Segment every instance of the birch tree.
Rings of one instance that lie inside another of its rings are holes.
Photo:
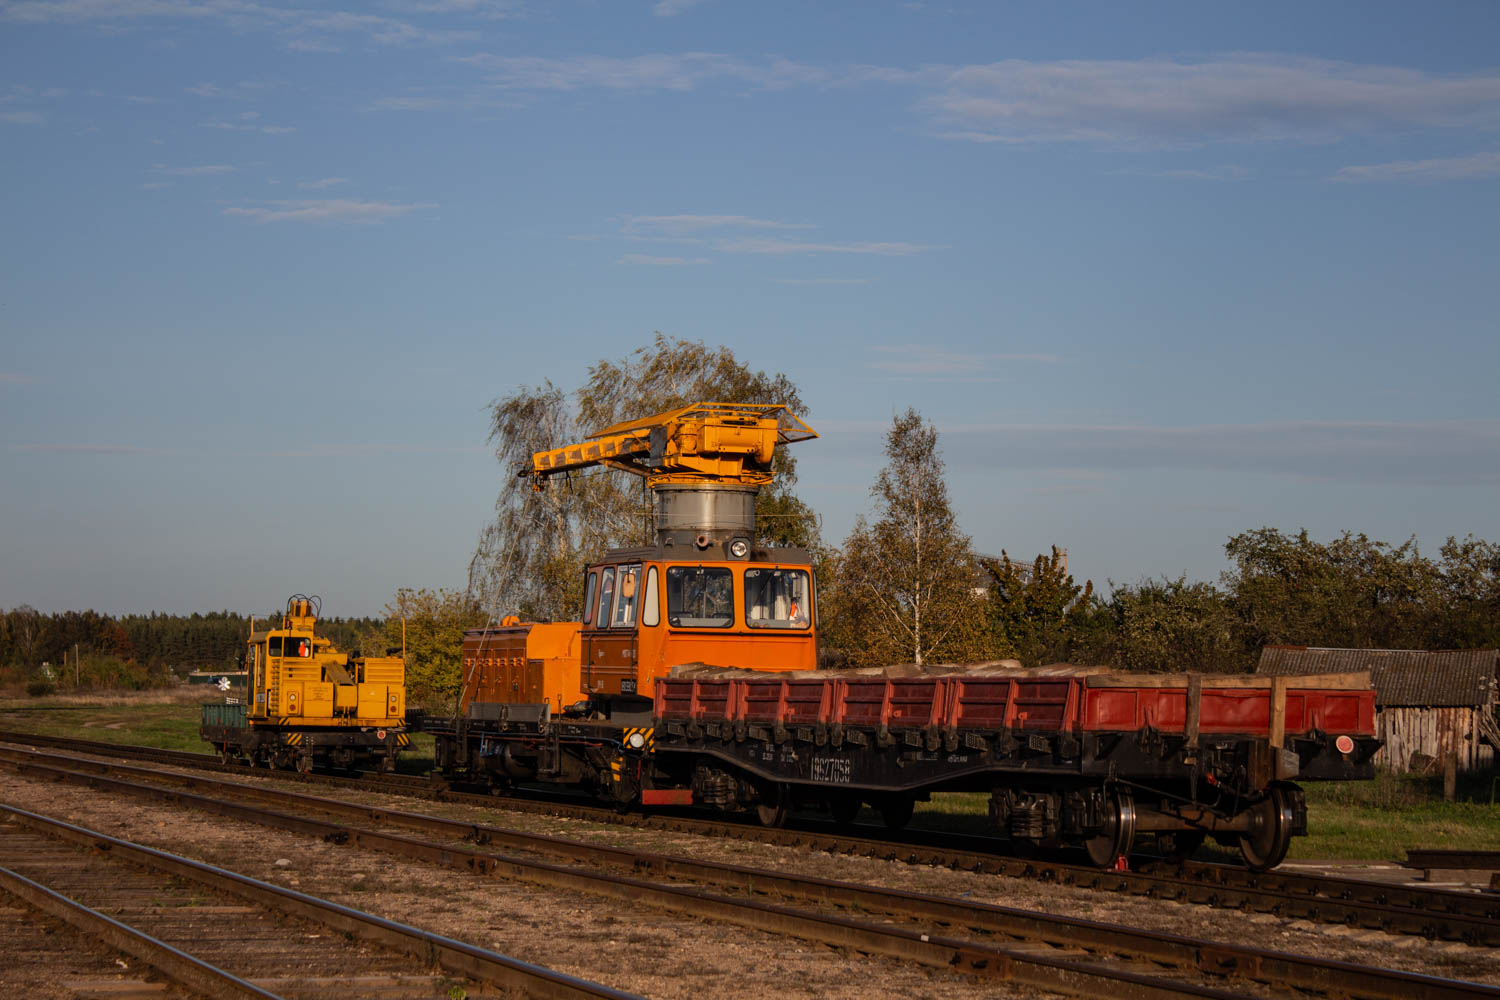
[[[936,428],[910,408],[895,418],[886,438],[886,463],[871,490],[875,503],[873,523],[861,515],[837,559],[825,606],[828,645],[838,647],[855,665],[981,660],[991,652],[984,604],[979,595],[981,575],[968,537],[959,531],[949,499]]]

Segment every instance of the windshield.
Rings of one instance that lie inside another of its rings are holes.
[[[669,624],[675,627],[730,627],[733,623],[733,587],[731,569],[718,567],[678,567],[669,567],[666,573]]]
[[[809,576],[806,571],[785,569],[746,569],[745,574],[745,610],[747,626],[762,628],[808,628],[811,624],[811,605],[809,599]]]

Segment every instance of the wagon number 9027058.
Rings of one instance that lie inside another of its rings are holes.
[[[852,782],[852,764],[850,760],[845,758],[812,756],[810,762],[810,779],[814,781],[839,784],[846,784]]]

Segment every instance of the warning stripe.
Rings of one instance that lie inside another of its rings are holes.
[[[642,751],[648,751],[652,750],[654,743],[654,727],[626,727],[623,731],[624,742],[628,748],[632,734],[640,734],[643,738],[645,742],[641,748]]]

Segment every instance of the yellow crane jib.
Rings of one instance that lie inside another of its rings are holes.
[[[534,478],[539,489],[548,476],[601,464],[647,477],[649,487],[669,483],[713,482],[760,486],[772,481],[771,465],[776,446],[818,437],[817,433],[783,404],[731,404],[700,402],[681,408],[616,424],[591,434],[588,441],[534,453],[529,462],[523,463],[518,474]]]

